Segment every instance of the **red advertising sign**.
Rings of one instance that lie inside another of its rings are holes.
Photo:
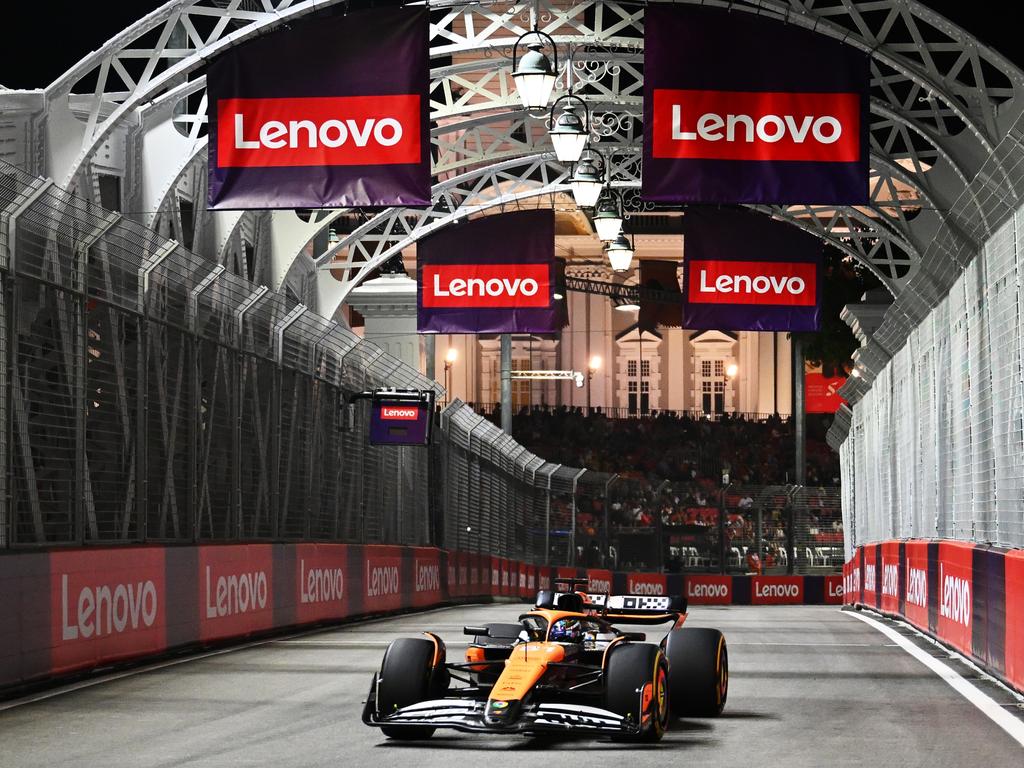
[[[854,553],[852,559],[848,562],[844,564],[843,572],[844,576],[843,593],[843,603],[852,605],[860,601],[861,581],[860,556],[859,551]]]
[[[1019,690],[1024,691],[1024,550],[1016,550],[1005,555],[1005,602],[1006,618],[1005,658],[1006,678]]]
[[[841,605],[844,601],[844,577],[841,575],[826,575],[824,581],[824,600],[825,604],[834,605]]]
[[[371,10],[297,21],[224,52],[207,66],[209,209],[315,208],[430,205],[428,13],[425,8],[380,8]],[[372,39],[372,48],[360,43]]]
[[[878,565],[876,555],[877,547],[873,545],[864,547],[863,551],[864,555],[864,572],[862,576],[863,582],[863,603],[875,608],[880,607],[877,605]]]
[[[696,260],[688,262],[688,301],[715,304],[749,304],[775,306],[814,306],[816,302],[817,265],[813,263],[794,262],[730,261]]]
[[[548,307],[550,303],[550,264],[527,263],[523,264],[466,264],[452,265],[444,264],[424,266],[422,270],[422,307],[427,308],[487,308]]]
[[[612,594],[612,571],[603,569],[590,569],[587,571],[588,585],[587,589],[588,593],[603,594]]]
[[[888,613],[895,614],[899,612],[900,587],[899,582],[899,542],[886,542],[881,545],[881,562],[880,567],[881,589],[881,610]]]
[[[928,565],[928,543],[924,541],[908,541],[905,545],[905,562],[904,615],[910,623],[925,631],[929,630],[928,602],[929,598]]]
[[[845,377],[826,377],[819,371],[808,371],[805,375],[805,409],[807,413],[834,413],[846,402],[838,393],[839,389],[848,381]]]
[[[413,580],[412,605],[416,607],[420,607],[437,603],[442,600],[441,583],[440,553],[437,549],[419,548],[413,550]]]
[[[50,553],[51,671],[57,673],[110,661],[162,651],[166,646],[165,582],[164,552],[161,548],[134,548],[120,550],[112,557],[110,552],[83,550]]]
[[[804,600],[804,581],[802,576],[754,576],[751,580],[751,604],[757,605],[770,604],[802,604]]]
[[[839,162],[858,162],[861,154],[860,137],[861,95],[857,93],[752,92],[713,90],[687,90],[658,88],[653,90],[653,157],[718,160]]]
[[[273,565],[271,545],[228,545],[224,546],[203,546],[199,548],[199,568],[198,591],[200,616],[199,627],[200,640],[206,640],[250,634],[273,626]]]
[[[943,541],[939,543],[938,614],[937,634],[939,638],[968,655],[972,656],[973,570],[973,545]]]
[[[662,596],[668,594],[667,587],[667,579],[664,574],[642,573],[627,573],[627,593],[639,595],[653,595]]]
[[[688,604],[695,605],[716,605],[731,604],[733,600],[733,589],[732,578],[728,576],[702,575],[686,575],[685,580],[685,594]]]
[[[375,612],[395,610],[402,607],[401,573],[402,569],[401,547],[392,546],[365,546],[364,551],[365,564],[364,562],[363,584],[364,596],[363,607],[368,612]]]
[[[348,586],[346,581],[348,550],[347,545],[335,544],[296,544],[295,549],[295,590],[296,620],[300,622],[312,622],[345,617],[348,612]]]
[[[418,163],[420,159],[420,97],[415,94],[368,96],[296,98],[229,98],[218,101],[217,152],[218,167],[337,166]]]

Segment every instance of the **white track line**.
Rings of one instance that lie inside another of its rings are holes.
[[[994,700],[948,666],[928,653],[888,626],[857,611],[843,612],[868,624],[890,639],[913,657],[929,668],[1022,746],[1024,746],[1024,722],[1008,712]]]
[[[45,700],[95,686],[187,663],[267,645],[291,641],[313,635],[384,622],[410,617],[443,612],[461,608],[474,607],[485,604],[470,603],[442,606],[420,612],[379,617],[314,628],[208,651],[192,653],[183,657],[150,664],[118,672],[107,673],[28,696],[0,702],[0,712]]]

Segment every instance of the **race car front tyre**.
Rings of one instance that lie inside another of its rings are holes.
[[[669,716],[668,665],[660,647],[645,643],[624,643],[611,648],[605,667],[605,707],[609,710],[628,718],[640,726],[640,733],[622,740],[649,741],[659,741],[666,728]]]
[[[716,717],[723,711],[727,699],[729,678],[726,640],[720,631],[708,628],[682,628],[671,631],[666,638],[664,646],[669,666],[669,689],[672,715],[678,717]]]
[[[376,700],[378,716],[385,717],[403,707],[431,698],[435,674],[434,668],[435,646],[431,640],[422,638],[401,638],[392,642],[386,650],[378,679]],[[381,731],[390,738],[400,740],[428,739],[436,729],[428,726],[382,726]]]

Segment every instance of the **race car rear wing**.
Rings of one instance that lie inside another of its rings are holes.
[[[640,624],[658,624],[670,621],[678,622],[687,612],[687,602],[683,596],[659,596],[632,594],[622,595],[611,595],[604,593],[590,593],[583,591],[589,584],[588,579],[570,578],[557,578],[552,580],[557,591],[538,593],[537,607],[588,610],[598,614],[607,621]],[[563,591],[556,588],[564,585],[567,589]]]

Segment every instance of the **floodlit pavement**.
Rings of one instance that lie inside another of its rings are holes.
[[[726,712],[720,719],[676,721],[660,744],[639,747],[602,741],[542,741],[520,736],[498,737],[442,731],[424,743],[393,743],[359,721],[370,678],[389,640],[430,628],[449,641],[451,658],[462,656],[462,625],[513,619],[524,608],[520,603],[450,608],[329,629],[129,675],[0,711],[0,765],[15,767],[137,768],[161,766],[331,766],[412,766],[428,768],[457,765],[522,766],[532,760],[554,766],[612,766],[619,768],[677,765],[776,765],[788,768],[873,765],[945,767],[973,765],[991,767],[1023,764],[1024,749],[931,671],[875,629],[833,607],[693,607],[690,622],[722,629],[730,645],[731,688]],[[1009,695],[983,680],[980,686],[1011,712],[1021,710]],[[915,641],[965,674],[970,671],[933,645]]]

